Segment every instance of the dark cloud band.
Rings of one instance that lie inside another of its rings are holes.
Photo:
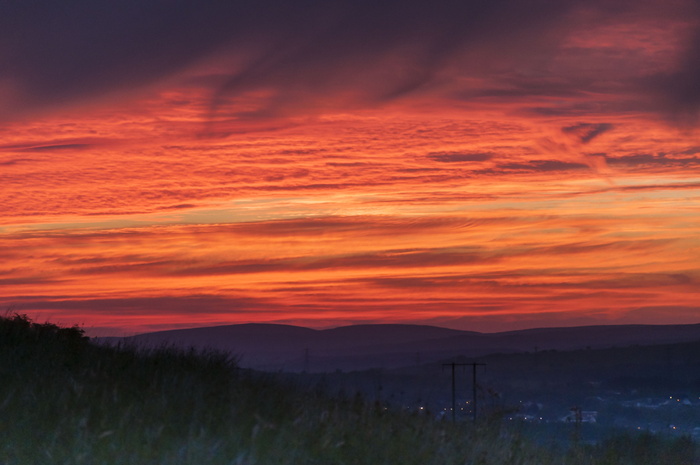
[[[274,0],[211,2],[149,0],[116,2],[88,0],[69,2],[17,2],[4,7],[0,23],[0,79],[17,92],[0,109],[6,117],[24,111],[84,101],[153,84],[185,69],[215,52],[241,57],[237,66],[215,80],[213,110],[226,98],[253,90],[266,90],[271,96],[265,106],[246,116],[267,116],[303,102],[310,105],[330,102],[328,97],[349,96],[337,104],[348,105],[348,99],[359,104],[372,104],[431,89],[445,78],[439,74],[446,67],[456,65],[460,73],[473,74],[484,68],[497,70],[526,66],[539,68],[537,57],[548,55],[581,19],[585,7],[587,21],[613,21],[626,15],[663,16],[700,13],[687,2],[632,1],[534,0],[469,0],[433,2],[414,0],[337,0],[332,2],[316,0],[283,1]],[[673,96],[665,103],[687,113],[699,105],[696,83],[700,74],[695,58],[682,61],[676,69],[654,83],[659,93]],[[686,44],[686,57],[695,57],[700,39]],[[495,66],[484,61],[499,61]]]

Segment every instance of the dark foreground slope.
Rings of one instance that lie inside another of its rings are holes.
[[[393,464],[410,465],[483,464],[561,465],[598,464],[673,464],[694,463],[695,446],[690,442],[651,442],[646,439],[625,438],[599,446],[574,445],[568,450],[541,449],[530,444],[497,422],[473,425],[439,421],[430,416],[387,410],[381,405],[364,403],[361,399],[332,399],[283,384],[273,378],[238,369],[225,354],[211,352],[95,346],[85,339],[78,328],[61,329],[53,325],[38,325],[21,316],[0,319],[0,462],[4,465],[48,464],[252,464]],[[628,452],[642,450],[643,456]]]
[[[235,354],[241,366],[270,371],[294,371],[331,372],[337,370],[360,370],[372,368],[393,368],[437,361],[454,356],[477,357],[497,353],[520,353],[549,350],[568,350],[673,343],[700,340],[700,325],[620,325],[561,328],[546,328],[496,333],[483,333],[442,328],[432,326],[387,324],[379,325],[357,325],[324,330],[318,330],[286,325],[258,324],[244,324],[165,331],[142,334],[126,339],[136,343],[153,346],[168,344],[183,347],[213,348]]]
[[[513,454],[534,455],[537,450],[515,441],[504,451],[492,454],[493,434],[436,422],[430,417],[388,412],[357,399],[349,400],[324,398],[236,368],[225,355],[166,349],[151,350],[90,345],[76,329],[67,332],[50,325],[35,325],[22,316],[0,320],[0,374],[0,462],[4,465],[48,464],[323,464],[472,464],[476,457],[491,456],[480,463],[506,463]],[[533,463],[554,463],[544,452]]]

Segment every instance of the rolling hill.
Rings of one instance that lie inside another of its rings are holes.
[[[571,350],[589,348],[602,348],[698,341],[700,337],[700,324],[686,325],[619,325],[543,328],[495,333],[483,333],[450,329],[432,326],[394,324],[358,325],[319,330],[289,325],[267,324],[241,324],[144,333],[126,338],[99,338],[104,342],[122,341],[139,345],[165,345],[203,347],[227,351],[237,355],[240,366],[270,371],[302,371],[323,372],[339,370],[357,370],[371,368],[393,368],[430,362],[458,356],[477,357],[498,353],[521,353],[545,350]]]

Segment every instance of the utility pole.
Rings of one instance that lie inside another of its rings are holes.
[[[473,369],[473,384],[472,388],[473,400],[473,420],[476,421],[477,411],[477,388],[476,373],[477,366],[484,366],[487,364],[478,362],[464,363],[458,363],[452,362],[443,364],[443,368],[447,366],[451,367],[452,383],[452,419],[454,423],[456,420],[456,410],[455,367],[460,366],[467,366],[471,365]]]
[[[450,366],[451,368],[451,379],[452,383],[451,387],[452,387],[451,393],[452,397],[452,418],[453,424],[456,420],[456,399],[455,376],[455,366],[465,366],[469,364],[460,364],[453,362],[443,364],[443,367]]]
[[[477,383],[476,379],[477,367],[478,365],[485,366],[485,363],[472,362],[471,364],[473,369],[473,421],[476,422],[477,412]]]

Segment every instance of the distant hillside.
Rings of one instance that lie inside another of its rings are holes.
[[[325,330],[316,330],[297,326],[269,324],[243,324],[154,332],[123,338],[103,338],[99,340],[110,342],[122,340],[142,345],[163,345],[207,347],[228,351],[238,355],[241,366],[272,371],[299,371],[306,370],[314,372],[376,368],[393,368],[420,364],[457,356],[474,357],[498,353],[520,353],[547,350],[570,350],[590,348],[602,348],[700,341],[700,324],[688,325],[621,325],[544,328],[496,333],[483,333],[442,328],[433,326],[388,324],[348,326]]]

